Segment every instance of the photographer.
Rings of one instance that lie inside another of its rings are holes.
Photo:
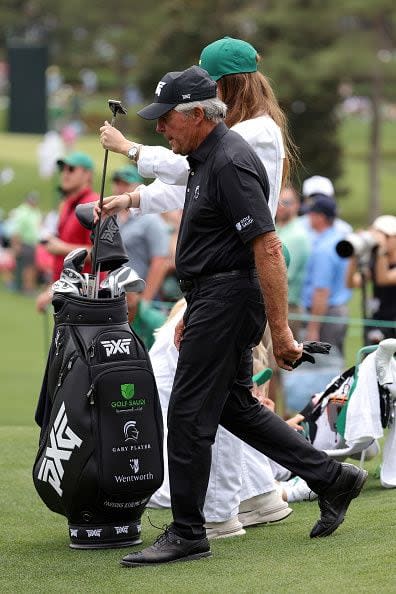
[[[383,339],[396,337],[396,217],[391,215],[382,215],[375,220],[369,230],[349,236],[345,239],[351,247],[353,254],[348,264],[346,282],[348,287],[353,288],[362,287],[366,280],[372,280],[372,298],[370,302],[370,313],[373,320],[390,321],[395,322],[394,327],[370,327],[366,336],[369,344],[377,344]]]

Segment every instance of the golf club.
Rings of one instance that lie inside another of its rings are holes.
[[[122,294],[126,292],[136,292],[138,293],[143,291],[146,284],[144,280],[139,277],[135,270],[130,269],[130,273],[128,277],[124,278],[117,282],[116,291],[116,296],[120,296]]]
[[[77,248],[68,254],[64,257],[64,268],[69,268],[74,270],[79,273],[81,272],[86,258],[88,254],[88,250],[84,248]]]
[[[59,279],[53,283],[52,288],[53,292],[66,293],[78,295],[80,295],[80,293],[77,286],[74,284],[66,280],[63,280]]]
[[[103,204],[104,190],[106,173],[108,156],[108,149],[105,149],[100,196],[99,203],[99,215],[97,223],[94,230],[94,240],[92,254],[92,264],[91,273],[95,278],[95,283],[93,295],[96,295],[97,271],[97,257],[101,220],[101,211]],[[113,116],[110,125],[114,127],[117,113],[126,115],[127,111],[122,105],[120,101],[108,99],[108,104]]]
[[[80,290],[82,295],[86,295],[87,289],[85,279],[82,275],[73,269],[69,268],[64,268],[61,274],[60,280],[66,280],[76,285]]]
[[[122,279],[128,277],[130,269],[129,267],[122,266],[117,269],[110,272],[104,281],[103,280],[99,288],[109,288],[111,296],[113,299],[116,295],[116,291],[117,283]]]
[[[118,297],[120,294],[119,290],[120,284],[121,283],[126,281],[131,277],[132,269],[129,267],[123,266],[116,270],[113,276],[114,281],[114,297]]]

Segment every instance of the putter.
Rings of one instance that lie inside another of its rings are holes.
[[[64,293],[79,295],[80,295],[80,293],[76,285],[66,280],[60,279],[53,283],[52,288],[53,292]]]
[[[86,277],[85,275],[87,286],[87,297],[90,299],[95,299],[96,291],[95,287],[96,283],[96,279],[95,275],[86,273]]]
[[[81,272],[84,264],[85,259],[88,255],[88,251],[84,248],[77,248],[65,256],[64,261],[64,268],[69,268],[74,270],[79,273]]]
[[[94,276],[95,280],[93,295],[96,295],[96,287],[98,274],[97,273],[97,256],[101,221],[103,201],[108,155],[108,149],[105,149],[103,168],[102,174],[101,189],[99,203],[99,208],[100,210],[98,220],[94,230],[94,240],[92,254],[92,263],[91,274]],[[113,116],[110,124],[114,127],[117,113],[126,115],[127,111],[122,105],[120,101],[108,99],[108,103],[109,107],[112,112]]]

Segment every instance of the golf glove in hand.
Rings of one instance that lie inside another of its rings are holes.
[[[301,358],[294,362],[291,366],[295,369],[304,362],[309,362],[313,364],[315,363],[315,359],[312,355],[312,353],[323,354],[329,354],[332,345],[328,343],[324,342],[314,341],[303,341],[303,349]]]

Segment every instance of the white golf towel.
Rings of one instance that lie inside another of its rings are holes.
[[[377,377],[375,359],[375,353],[370,353],[359,365],[357,384],[349,402],[346,417],[345,440],[348,446],[359,443],[365,442],[371,438],[376,439],[383,437],[383,429],[381,424],[380,407],[380,400],[377,381]]]

